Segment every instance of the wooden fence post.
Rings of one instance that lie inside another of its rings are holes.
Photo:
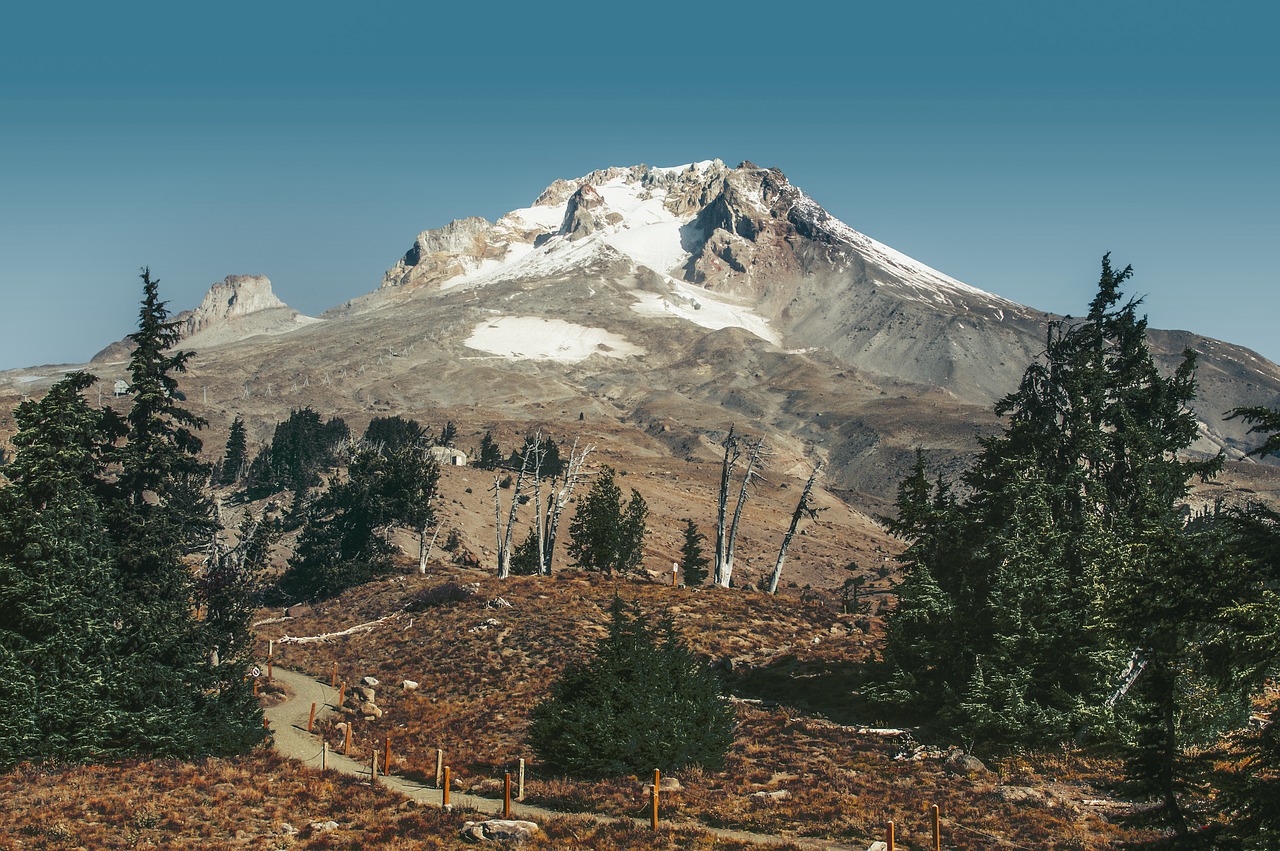
[[[442,803],[442,806],[449,806],[450,786],[450,767],[446,765],[443,769]]]
[[[378,753],[376,745],[371,750],[371,784],[375,781],[378,771]]]
[[[311,706],[307,728],[307,733],[312,733],[316,711],[316,704],[314,701]]]
[[[383,766],[383,771],[384,775],[389,773],[390,762],[391,760],[391,753],[390,736],[388,735],[385,740]]]
[[[442,786],[444,762],[443,761],[443,749],[437,749],[436,760],[435,785],[439,788]]]
[[[337,661],[334,661],[332,670],[331,679],[331,688],[336,688],[337,684],[337,669],[338,665]]]
[[[349,756],[351,751],[352,731],[353,721],[348,721],[346,726],[344,750],[344,755]]]
[[[655,768],[652,791],[651,806],[651,827],[653,831],[658,831],[659,809],[659,798],[660,770]]]
[[[886,842],[888,851],[895,851],[895,825],[893,821],[889,821],[887,826],[886,835]]]
[[[941,847],[940,836],[940,827],[939,808],[936,804],[931,806],[931,814],[933,845],[934,851],[940,851]]]
[[[504,796],[503,819],[511,819],[511,776],[510,772],[505,773]]]
[[[345,702],[345,692],[346,684],[344,680],[340,686],[339,690],[338,705],[336,708],[341,709]]]
[[[672,574],[672,588],[677,587],[678,583],[678,563],[673,563]]]
[[[518,772],[518,789],[517,800],[524,801],[525,771],[525,759],[521,758],[519,761]]]

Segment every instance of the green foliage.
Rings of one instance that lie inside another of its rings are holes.
[[[240,752],[262,739],[260,708],[243,676],[251,604],[230,605],[253,594],[238,575],[222,575],[216,592],[199,584],[183,558],[196,541],[209,541],[215,529],[206,490],[209,468],[198,460],[200,419],[179,407],[175,372],[181,372],[191,354],[173,349],[178,333],[158,295],[158,282],[143,270],[144,295],[130,368],[135,393],[126,418],[90,408],[81,395],[95,379],[82,373],[70,373],[41,400],[23,403],[16,412],[18,454],[5,471],[10,484],[0,491],[0,649],[0,765],[26,758],[80,759],[141,753],[183,757]],[[228,664],[214,664],[210,655],[225,646]],[[207,606],[211,619],[203,623],[195,616],[199,605]]]
[[[712,769],[720,768],[733,736],[734,715],[709,667],[695,658],[667,619],[653,628],[634,606],[630,611],[615,597],[608,633],[586,663],[569,665],[547,699],[532,709],[528,740],[539,758],[552,769],[582,777],[602,777],[697,765]]]
[[[1233,668],[1227,653],[1209,654],[1224,611],[1244,590],[1212,530],[1186,524],[1182,508],[1191,476],[1215,474],[1221,458],[1196,463],[1179,457],[1198,435],[1190,406],[1195,394],[1195,353],[1188,351],[1173,375],[1160,374],[1146,346],[1146,320],[1137,316],[1138,301],[1121,302],[1121,286],[1132,270],[1116,271],[1105,257],[1097,294],[1084,321],[1051,324],[1044,359],[1029,366],[1018,389],[995,407],[1008,421],[1003,434],[984,440],[976,465],[963,477],[969,496],[960,502],[942,480],[930,489],[922,457],[898,491],[898,517],[890,528],[912,543],[903,557],[905,573],[873,692],[886,704],[916,711],[938,727],[978,741],[1007,743],[1061,740],[1084,727],[1112,730],[1124,747],[1133,792],[1157,803],[1145,812],[1183,837],[1188,829],[1180,794],[1192,775],[1184,753],[1240,718],[1249,689],[1212,677],[1215,666]],[[1136,649],[1146,665],[1126,695],[1116,688],[1116,678]]]
[[[232,485],[237,483],[244,473],[248,460],[247,438],[245,426],[241,417],[237,415],[232,422],[222,461],[218,467],[215,478],[216,483],[222,485]]]
[[[490,470],[496,469],[502,462],[501,450],[493,438],[491,432],[486,431],[481,441],[475,464],[479,469]]]
[[[542,456],[538,471],[540,478],[555,478],[563,475],[565,467],[558,445],[550,437],[543,435],[537,444],[538,450],[542,452]],[[506,466],[515,470],[522,469],[525,454],[535,444],[535,438],[531,436],[526,438],[520,449],[514,450],[508,459]]]
[[[258,498],[290,489],[299,496],[320,483],[322,473],[338,464],[338,448],[350,438],[349,429],[340,417],[322,421],[320,415],[309,408],[292,411],[288,418],[276,426],[270,446],[263,448],[254,459],[249,469],[247,487],[251,496]]]
[[[578,567],[588,570],[610,573],[632,571],[638,567],[642,558],[648,508],[642,496],[633,488],[629,502],[623,503],[620,490],[614,482],[615,471],[605,466],[598,474],[590,490],[579,503],[570,527],[569,552]]]
[[[702,546],[706,538],[700,533],[696,524],[690,519],[685,519],[684,524],[680,568],[684,584],[689,587],[701,586],[707,580],[709,560],[704,554]]]
[[[364,443],[370,446],[395,451],[408,447],[418,447],[426,442],[426,431],[417,421],[398,416],[376,417],[371,420],[363,436]]]
[[[346,481],[334,481],[312,508],[279,588],[293,598],[316,599],[333,596],[348,588],[389,572],[394,548],[386,541],[385,532],[391,525],[407,525],[419,529],[433,521],[433,512],[430,503],[438,483],[438,466],[421,446],[405,444],[396,449],[366,445],[357,451],[348,469]]]
[[[540,562],[537,533],[537,529],[530,529],[524,540],[516,546],[511,555],[510,564],[511,574],[516,575],[529,576],[538,575],[541,567]]]
[[[457,429],[452,421],[447,421],[440,434],[435,441],[435,445],[445,447],[452,447],[457,436]]]

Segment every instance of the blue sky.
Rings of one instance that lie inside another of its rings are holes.
[[[420,231],[466,215],[496,216],[529,203],[550,181],[611,165],[672,165],[711,157],[776,166],[844,222],[963,281],[1042,309],[1079,314],[1089,301],[1102,252],[1135,266],[1134,286],[1156,327],[1186,328],[1246,345],[1280,361],[1274,304],[1280,281],[1272,250],[1280,223],[1280,68],[1274,41],[1280,16],[1269,4],[1100,3],[974,3],[804,4],[767,11],[654,4],[612,14],[607,4],[544,4],[509,13],[492,4],[444,11],[427,4],[334,8],[319,4],[127,4],[50,4],[6,13],[0,43],[0,368],[82,360],[131,329],[136,312],[139,267],[149,264],[173,310],[194,306],[210,284],[228,274],[266,274],[283,300],[312,315],[372,289]]]

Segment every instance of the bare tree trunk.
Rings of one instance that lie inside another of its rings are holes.
[[[734,554],[737,533],[742,510],[748,498],[749,486],[754,476],[754,468],[760,457],[763,447],[763,439],[759,438],[753,443],[744,473],[738,499],[725,542],[725,555],[722,573],[723,587],[729,587],[731,582],[734,563]]]
[[[499,518],[499,547],[498,558],[499,562],[497,578],[504,579],[510,577],[511,542],[519,500],[529,466],[531,453],[526,451],[523,458],[513,491],[512,499],[505,528],[502,528],[499,509],[495,508]],[[499,479],[495,480],[495,500],[496,506],[500,506],[500,499],[497,494],[500,489],[500,472]]]
[[[503,473],[500,468],[495,475],[495,480],[492,487],[495,500],[495,531],[497,543],[498,575],[502,579],[502,566],[504,555],[504,539],[501,518],[500,484]]]
[[[431,551],[437,538],[442,525],[442,522],[437,522],[435,530],[429,543],[426,543],[425,547],[421,546],[425,541],[425,524],[420,528],[419,535],[420,540],[419,571],[420,574],[425,574],[427,565]]]
[[[718,496],[716,538],[716,548],[713,578],[713,585],[728,587],[728,579],[724,577],[724,568],[726,561],[726,531],[725,524],[729,485],[733,469],[740,455],[737,438],[732,425],[724,443],[724,454]]]
[[[787,550],[801,518],[807,514],[812,518],[816,516],[816,512],[809,504],[811,492],[816,479],[823,465],[819,461],[815,465],[807,482],[791,519],[790,526],[783,539],[776,563],[769,581],[768,592],[776,595],[778,586],[782,572]]]
[[[594,445],[588,445],[579,451],[576,437],[569,455],[569,460],[561,487],[554,500],[549,500],[547,510],[545,543],[540,573],[547,576],[551,575],[553,558],[560,518],[576,486],[586,475],[583,471],[587,457],[594,451]]]

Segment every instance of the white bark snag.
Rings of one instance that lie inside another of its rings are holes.
[[[545,524],[545,543],[542,549],[541,575],[550,576],[552,569],[552,563],[560,518],[576,486],[586,475],[583,471],[588,457],[594,450],[594,445],[588,445],[579,451],[577,438],[571,448],[561,487],[554,500],[549,499]]]
[[[442,523],[438,522],[431,538],[424,548],[421,546],[421,542],[425,539],[425,524],[420,531],[420,547],[419,568],[419,574],[425,574],[427,565],[432,549],[440,531]]]
[[[734,563],[734,553],[738,528],[742,510],[747,500],[749,492],[749,486],[755,474],[754,468],[762,452],[763,446],[763,439],[759,438],[752,445],[743,477],[738,499],[725,543],[725,555],[722,573],[723,587],[729,587],[731,582]]]
[[[531,461],[531,453],[526,451],[523,456],[521,466],[514,486],[512,499],[505,527],[501,521],[500,484],[502,472],[498,473],[493,487],[495,494],[495,515],[498,526],[497,532],[498,542],[498,567],[497,578],[504,579],[510,577],[511,543],[519,501]]]
[[[729,485],[734,467],[740,455],[737,438],[732,425],[724,443],[724,454],[718,495],[715,560],[714,564],[713,585],[728,587],[728,579],[724,577],[726,534],[725,524]]]
[[[774,569],[769,580],[768,593],[776,595],[788,547],[796,531],[799,522],[803,516],[808,515],[811,519],[816,517],[817,510],[813,509],[810,504],[810,497],[813,486],[822,468],[821,462],[817,462],[807,482],[791,519],[790,526],[783,539]]]

